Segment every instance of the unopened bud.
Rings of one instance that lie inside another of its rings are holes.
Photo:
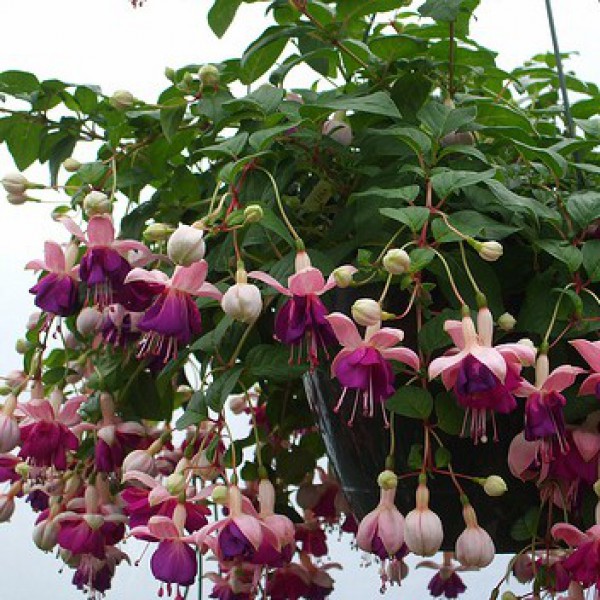
[[[236,320],[245,323],[253,323],[260,316],[263,305],[260,291],[256,285],[242,282],[233,285],[225,292],[221,300],[221,307],[226,314]]]
[[[23,338],[21,338],[16,341],[15,345],[15,349],[17,353],[22,355],[26,353],[32,346],[32,344],[27,340]]]
[[[513,330],[517,322],[515,318],[509,313],[505,311],[498,319],[498,325],[500,329],[506,332],[509,332]]]
[[[329,137],[341,145],[347,147],[351,145],[353,136],[352,129],[350,125],[344,121],[334,117],[333,119],[327,121],[323,124],[322,131],[323,134]]]
[[[213,488],[212,494],[212,499],[215,504],[225,505],[227,503],[228,495],[228,488],[222,485],[218,485]]]
[[[95,308],[91,307],[87,307],[82,309],[76,320],[76,327],[78,332],[83,336],[87,336],[96,332],[103,319],[102,313]]]
[[[205,256],[206,247],[203,238],[203,231],[188,225],[180,225],[176,231],[170,237],[167,244],[167,253],[170,259],[176,264],[184,266],[189,266],[195,262],[199,261]]]
[[[481,258],[489,262],[493,262],[497,260],[502,256],[503,252],[503,247],[499,242],[495,241],[487,241],[485,242],[475,242],[474,247],[478,253]]]
[[[9,520],[12,516],[14,512],[15,508],[15,503],[13,495],[2,495],[0,498],[0,522],[5,522]]]
[[[112,209],[112,204],[108,196],[102,192],[98,191],[92,191],[85,196],[83,202],[83,207],[85,214],[89,217],[97,215],[109,214]]]
[[[29,186],[29,182],[26,177],[20,173],[16,172],[14,173],[10,173],[4,176],[1,181],[0,181],[6,191],[10,195],[24,195]]]
[[[506,591],[502,593],[501,600],[518,600],[518,598],[515,594],[510,591]]]
[[[7,196],[7,201],[11,204],[16,206],[21,205],[27,202],[30,198],[24,194],[20,193],[19,194],[9,193]]]
[[[63,161],[63,168],[68,172],[72,172],[70,173],[76,172],[81,168],[82,164],[81,162],[71,157]]]
[[[377,480],[379,487],[385,490],[393,489],[397,487],[398,479],[397,475],[393,471],[389,470],[385,470],[379,474]]]
[[[536,351],[536,347],[532,340],[528,338],[523,338],[517,341],[517,343],[528,347]]]
[[[236,415],[242,414],[248,406],[248,398],[247,394],[237,394],[235,395],[231,395],[228,402],[231,412]]]
[[[219,71],[217,67],[211,64],[208,64],[203,66],[199,69],[198,74],[200,80],[203,86],[218,86],[220,79],[220,75]]]
[[[178,495],[186,490],[187,485],[186,481],[186,477],[181,473],[173,473],[168,476],[165,483],[165,487],[171,495]]]
[[[466,145],[470,146],[475,144],[475,137],[472,132],[451,132],[443,137],[440,141],[440,146],[445,147],[455,145]]]
[[[349,265],[344,265],[335,269],[332,274],[338,288],[348,288],[353,282],[353,274],[357,272],[357,269]]]
[[[143,233],[143,237],[146,241],[151,242],[159,242],[166,241],[173,233],[175,231],[173,227],[163,223],[154,223],[148,226],[147,226]]]
[[[174,82],[176,77],[176,72],[173,68],[169,67],[166,67],[164,73],[165,76],[169,81]]]
[[[402,274],[410,269],[411,263],[410,258],[407,252],[401,249],[389,249],[385,255],[382,262],[384,267],[387,272],[394,275],[398,275]]]
[[[248,205],[244,210],[244,222],[248,224],[260,222],[264,216],[264,212],[261,206],[255,204],[253,205]]]
[[[377,301],[369,298],[361,298],[354,303],[351,308],[351,312],[354,319],[359,325],[368,326],[375,326],[381,324],[382,314],[381,307]]]
[[[125,90],[116,90],[109,100],[110,105],[116,109],[120,111],[125,111],[132,107],[135,102],[135,97],[129,91]]]
[[[489,496],[494,497],[498,497],[503,495],[508,489],[506,484],[504,480],[499,476],[495,475],[491,475],[482,481],[482,486],[485,492]]]

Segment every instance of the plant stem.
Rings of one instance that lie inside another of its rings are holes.
[[[558,313],[562,299],[564,295],[568,289],[575,285],[572,283],[566,286],[560,293],[559,297],[555,305],[553,313],[547,330],[543,338],[542,344],[547,345],[549,337],[554,326]]]
[[[448,82],[448,94],[450,99],[453,99],[455,94],[454,72],[455,70],[455,22],[452,20],[449,24],[449,59]]]
[[[461,256],[466,273],[474,289],[477,294],[482,294],[481,290],[477,284],[475,279],[468,264],[465,252],[463,243],[459,241],[460,253],[461,251]]]
[[[440,252],[433,248],[431,248],[432,250],[438,257],[442,263],[445,269],[449,279],[449,282],[456,297],[463,307],[467,305],[462,296],[458,290],[450,269],[448,264],[446,260]]]
[[[287,216],[284,209],[279,192],[277,184],[270,172],[265,169],[261,167],[256,167],[256,169],[261,171],[266,174],[270,181],[272,185],[274,191],[275,199],[283,219],[288,229],[296,241],[301,241],[301,238],[292,225]]]

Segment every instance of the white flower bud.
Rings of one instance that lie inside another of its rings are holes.
[[[218,485],[213,488],[212,495],[212,500],[217,504],[223,505],[227,503],[228,495],[228,490],[226,486],[222,485]]]
[[[83,202],[83,207],[84,211],[89,218],[96,215],[109,214],[112,209],[112,204],[108,196],[102,192],[98,191],[92,191],[85,196]]]
[[[249,224],[254,223],[261,221],[264,215],[264,211],[260,205],[248,205],[244,210],[244,222]]]
[[[337,286],[338,287],[343,289],[348,287],[352,284],[353,280],[353,275],[357,270],[349,265],[345,265],[339,267],[334,270],[332,274]]]
[[[82,164],[81,162],[71,157],[63,161],[63,167],[67,172],[71,172],[72,173],[76,172],[81,168]]]
[[[46,552],[50,551],[56,546],[59,529],[59,525],[50,520],[45,520],[35,525],[33,532],[33,541],[38,548]]]
[[[16,206],[21,205],[27,202],[30,199],[24,194],[18,194],[10,193],[7,195],[7,199],[9,203]]]
[[[402,274],[410,269],[411,263],[410,258],[407,252],[401,249],[389,249],[385,255],[382,262],[384,267],[387,272],[394,275],[398,275]]]
[[[19,195],[23,195],[28,188],[29,182],[26,177],[20,173],[16,172],[14,173],[10,173],[6,175],[2,178],[1,182],[4,188],[8,194]]]
[[[517,343],[531,348],[531,349],[536,350],[536,347],[532,340],[528,338],[523,338],[517,341]]]
[[[31,350],[32,345],[29,341],[23,338],[21,338],[16,341],[15,345],[15,349],[17,353],[22,355],[26,353],[30,348]]]
[[[503,495],[508,489],[506,484],[504,480],[499,476],[495,475],[491,475],[482,482],[482,486],[485,492],[489,496],[494,497],[498,497]]]
[[[195,262],[199,261],[204,257],[206,249],[203,237],[203,231],[187,225],[181,225],[170,237],[167,244],[167,253],[170,259],[176,264],[184,266],[189,266]]]
[[[220,79],[220,75],[219,71],[217,67],[211,64],[208,64],[203,66],[199,69],[198,74],[200,80],[203,86],[218,86]]]
[[[369,298],[361,298],[352,305],[351,312],[354,319],[359,325],[368,326],[375,326],[380,324],[382,317],[382,312],[381,307],[377,301]]]
[[[497,260],[502,256],[503,252],[503,247],[499,242],[495,241],[485,241],[487,242],[478,243],[475,247],[480,257],[484,260],[489,262],[493,262]]]
[[[103,317],[102,313],[95,308],[91,307],[87,307],[82,309],[76,320],[76,327],[78,332],[83,336],[87,336],[93,333],[95,333],[102,322]]]
[[[132,471],[140,471],[148,474],[152,476],[155,476],[157,472],[155,460],[153,456],[146,450],[134,450],[126,456],[123,462],[122,468],[123,474]]]
[[[178,495],[186,490],[187,484],[185,475],[181,473],[173,473],[168,476],[165,483],[165,487],[171,495]]]
[[[353,136],[352,129],[350,125],[344,121],[335,118],[324,122],[322,129],[322,133],[335,141],[341,145],[347,147],[351,145]]]
[[[385,490],[389,490],[397,487],[398,479],[397,475],[393,471],[389,470],[385,470],[379,474],[377,480],[379,487]]]
[[[221,300],[221,306],[224,312],[235,320],[245,323],[252,323],[259,317],[262,310],[262,300],[260,291],[256,285],[245,283],[236,283],[226,291]]]
[[[129,91],[125,90],[116,90],[109,100],[109,103],[116,109],[120,111],[125,111],[132,107],[135,102],[135,97]]]
[[[151,242],[159,242],[166,241],[173,233],[175,231],[174,228],[166,224],[160,223],[154,223],[148,226],[147,226],[143,233],[143,237],[146,241]]]
[[[517,321],[509,312],[504,312],[498,319],[498,325],[500,329],[506,332],[509,332],[513,330],[515,326]]]

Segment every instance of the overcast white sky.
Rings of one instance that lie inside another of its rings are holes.
[[[192,63],[215,62],[238,55],[265,27],[264,4],[242,7],[232,28],[221,41],[217,40],[205,23],[206,13],[212,2],[205,0],[148,0],[144,9],[132,10],[127,0],[0,0],[2,27],[0,35],[0,70],[19,69],[36,73],[41,78],[57,78],[65,81],[99,84],[106,93],[125,88],[151,102],[166,85],[163,73],[165,66],[177,67]],[[33,277],[22,270],[29,259],[41,257],[44,239],[65,239],[62,229],[48,220],[49,206],[11,206],[0,199],[0,280],[4,283],[0,299],[0,374],[18,367],[20,362],[13,350],[14,340],[22,335],[24,324],[32,307],[27,290],[33,283]],[[27,507],[20,505],[11,525],[0,525],[2,597],[20,600],[31,598],[59,598],[65,600],[81,598],[70,586],[70,572],[58,574],[59,563],[51,556],[45,556],[30,542],[31,516]],[[499,65],[510,69],[536,53],[548,51],[551,47],[543,0],[482,0],[472,36],[485,45],[500,52]],[[554,0],[555,15],[562,50],[580,52],[566,65],[583,77],[600,84],[600,6],[596,0]],[[360,554],[346,551],[347,541],[340,545],[331,540],[335,548],[332,558],[344,563],[345,571],[337,575],[336,599],[380,597],[376,567],[359,570]],[[157,586],[150,576],[146,557],[142,568],[121,568],[110,598],[155,598]],[[481,600],[490,583],[499,579],[504,560],[500,558],[497,564],[480,574],[464,576],[471,590],[462,597],[468,600]],[[419,570],[401,589],[386,593],[385,597],[426,598],[425,586],[432,573]],[[0,177],[15,168],[4,148],[0,148]],[[46,180],[45,170],[33,167],[27,173],[30,179]],[[137,549],[131,551],[133,561],[140,554]]]

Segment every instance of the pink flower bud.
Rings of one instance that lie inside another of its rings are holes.
[[[11,494],[5,494],[0,496],[0,522],[4,522],[9,521],[13,514],[15,509],[15,505],[14,496]]]
[[[443,539],[443,530],[441,521],[437,514],[432,511],[429,507],[429,491],[425,483],[420,483],[416,493],[416,508],[409,512],[405,519],[405,531],[404,529],[405,542],[410,551],[420,556],[433,556],[440,549]]]
[[[205,254],[206,249],[203,237],[203,231],[187,225],[181,225],[171,236],[167,244],[167,253],[169,257],[174,263],[184,266],[189,266],[195,262],[202,260]]]
[[[124,458],[122,469],[124,474],[131,471],[140,471],[149,475],[154,476],[157,472],[155,460],[151,454],[145,450],[134,450]]]
[[[382,317],[382,312],[380,304],[376,301],[370,298],[361,298],[352,305],[351,310],[353,319],[360,325],[367,326],[375,326],[380,325]]]
[[[229,397],[229,402],[228,400],[229,407],[232,413],[236,415],[242,414],[248,406],[248,399],[246,394],[237,394]]]
[[[534,568],[534,562],[530,553],[523,553],[516,558],[513,564],[513,573],[515,577],[521,584],[525,584],[533,580],[535,575]]]
[[[34,329],[38,326],[42,313],[39,311],[35,311],[29,315],[28,320],[26,326],[26,328],[30,331]]]
[[[353,274],[356,273],[357,269],[349,265],[345,265],[335,269],[332,274],[335,280],[336,284],[339,288],[347,288],[352,284],[353,280]]]
[[[221,300],[221,306],[224,312],[235,320],[245,323],[252,323],[259,317],[262,310],[262,300],[260,290],[254,284],[242,283],[236,283],[229,288],[224,294]]]
[[[7,453],[14,449],[20,442],[20,432],[18,424],[16,420],[12,415],[0,414],[0,453]]]
[[[353,136],[351,126],[346,122],[334,117],[333,119],[326,121],[323,125],[322,130],[322,134],[329,137],[341,145],[347,147],[351,145]]]
[[[95,308],[91,307],[87,307],[82,309],[76,320],[76,327],[78,332],[83,336],[87,336],[96,332],[103,319],[102,313]]]
[[[467,504],[463,509],[463,516],[466,524],[466,528],[457,539],[455,551],[457,560],[464,566],[468,568],[483,568],[489,565],[493,561],[495,554],[495,548],[492,540],[488,533],[478,525],[475,511],[471,505]]]
[[[37,547],[43,551],[48,552],[52,550],[56,546],[59,529],[59,525],[48,519],[36,524],[33,531],[33,540]]]
[[[100,191],[95,190],[85,195],[83,202],[83,209],[87,217],[91,217],[97,215],[110,214],[112,207],[112,202],[106,194]]]

